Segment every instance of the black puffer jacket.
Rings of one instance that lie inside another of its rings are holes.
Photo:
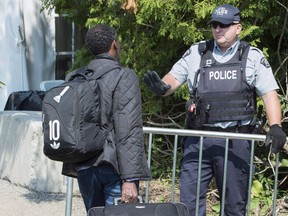
[[[63,166],[62,174],[74,177],[76,177],[75,167],[82,169],[81,168],[89,166],[96,166],[103,162],[112,164],[120,175],[121,179],[138,178],[142,180],[149,180],[151,176],[147,165],[147,161],[145,155],[144,140],[142,124],[142,114],[141,93],[139,87],[139,81],[137,76],[134,71],[128,68],[114,69],[101,77],[100,85],[101,91],[101,123],[103,128],[108,128],[111,123],[113,123],[113,128],[108,137],[102,153],[96,157],[88,161],[76,164],[70,164],[64,163]],[[94,60],[90,62],[89,67],[91,67],[97,72],[97,68],[107,65],[111,67],[112,65],[119,66],[118,60],[106,54],[101,54]]]

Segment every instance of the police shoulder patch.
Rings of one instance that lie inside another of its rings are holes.
[[[270,65],[268,61],[264,56],[260,61],[261,64],[267,68],[271,67],[270,66]]]
[[[181,57],[184,58],[191,54],[191,48],[190,48],[184,53],[185,54]]]

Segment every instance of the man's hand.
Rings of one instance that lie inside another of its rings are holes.
[[[123,182],[122,189],[122,194],[121,201],[125,203],[137,203],[138,201],[138,193],[137,188],[135,182]]]
[[[168,85],[163,82],[157,73],[157,72],[148,70],[143,76],[143,80],[147,86],[148,86],[150,90],[158,95],[164,95],[171,87],[168,83]]]
[[[272,151],[273,153],[277,153],[281,151],[286,142],[286,135],[282,129],[278,124],[275,124],[271,126],[269,131],[266,136],[265,145],[267,147],[272,139]]]

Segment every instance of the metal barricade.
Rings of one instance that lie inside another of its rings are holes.
[[[176,167],[178,142],[178,136],[193,136],[200,137],[200,142],[198,176],[197,188],[196,211],[196,215],[198,215],[199,207],[199,200],[201,176],[201,164],[202,160],[203,140],[204,137],[215,138],[222,138],[226,139],[225,151],[225,155],[223,183],[223,187],[221,205],[221,216],[225,215],[224,214],[225,194],[226,193],[224,185],[226,185],[227,166],[228,150],[228,144],[230,139],[234,139],[251,140],[251,155],[250,162],[249,181],[248,198],[247,213],[251,212],[250,211],[251,192],[253,173],[253,161],[254,155],[255,141],[265,141],[266,136],[264,135],[251,134],[237,133],[226,132],[204,131],[198,130],[176,129],[167,128],[147,127],[143,127],[144,134],[148,134],[148,147],[147,162],[150,169],[151,165],[153,136],[160,135],[165,135],[174,136],[173,159],[172,175],[171,198],[171,202],[174,202],[175,186]],[[73,181],[69,176],[67,182],[66,207],[66,216],[71,216],[72,201]],[[272,215],[275,216],[276,214],[277,188],[278,174],[279,158],[279,154],[276,154],[275,174]],[[149,182],[146,182],[145,202],[149,202]]]

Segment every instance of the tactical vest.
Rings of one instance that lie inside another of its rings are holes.
[[[202,52],[202,55],[199,72],[199,80],[197,89],[195,89],[194,93],[198,101],[197,107],[200,125],[207,124],[212,124],[217,122],[234,121],[251,120],[255,114],[256,108],[256,96],[255,89],[249,86],[246,79],[246,72],[245,74],[246,63],[250,45],[246,41],[241,41],[238,49],[234,56],[228,61],[224,63],[220,63],[216,61],[212,54],[214,46],[213,42],[210,42],[206,52]]]

